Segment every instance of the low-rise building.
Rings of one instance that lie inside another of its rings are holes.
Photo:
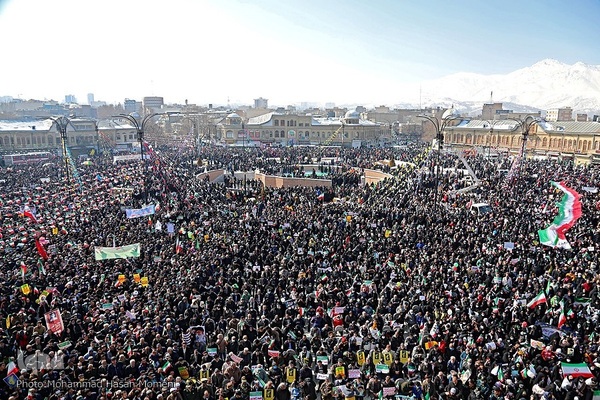
[[[528,156],[543,156],[553,158],[570,158],[583,163],[600,162],[600,122],[583,122],[571,121],[551,122],[540,120],[531,124],[527,137],[527,144],[526,148]],[[445,143],[460,147],[478,148],[483,151],[493,149],[500,151],[507,151],[514,154],[518,153],[522,146],[524,135],[518,121],[512,120],[485,121],[481,120],[464,120],[455,126],[447,127],[444,133],[445,137]]]
[[[371,146],[384,144],[392,142],[392,133],[388,125],[363,119],[358,111],[349,111],[342,117],[320,117],[291,113],[271,112],[244,120],[238,113],[231,113],[217,125],[218,135],[228,145],[246,146],[269,145],[285,146],[292,145],[326,145],[350,147],[357,144]]]

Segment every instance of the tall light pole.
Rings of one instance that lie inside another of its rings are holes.
[[[64,162],[67,184],[70,184],[69,157],[67,151],[67,139],[68,141],[67,131],[68,125],[71,125],[71,120],[63,115],[59,117],[49,117],[54,123],[58,132],[59,132],[61,140],[62,153]]]
[[[436,152],[435,179],[434,206],[434,211],[437,211],[437,201],[439,185],[440,155],[444,141],[444,133],[449,123],[460,118],[453,107],[445,111],[440,119],[434,115],[418,115],[418,117],[426,120],[432,123],[436,132],[435,141],[432,145],[432,147]]]
[[[535,125],[541,122],[542,119],[529,115],[524,119],[508,118],[512,120],[518,123],[517,124],[512,131],[520,130],[522,136],[522,140],[520,152],[517,160],[518,164],[517,175],[520,176],[521,168],[523,161],[526,156],[526,149],[527,143],[531,128]]]
[[[490,156],[491,138],[494,132],[494,126],[500,121],[498,120],[485,120],[483,121],[484,123],[483,128],[485,129],[486,127],[489,128],[488,135],[486,135],[485,145],[486,145],[487,150],[487,154],[488,158]],[[486,125],[487,122],[487,127]]]
[[[98,158],[100,156],[100,152],[99,133],[99,129],[98,122],[94,120],[96,139],[96,150],[95,154]]]
[[[186,120],[190,122],[192,126],[194,141],[194,157],[198,157],[199,155],[198,147],[199,137],[199,133],[196,120],[190,116],[189,115],[185,115],[180,119],[185,120]],[[173,115],[180,115],[178,114],[170,114]]]
[[[124,119],[131,123],[136,130],[137,138],[139,142],[140,146],[140,153],[142,162],[145,166],[144,178],[144,182],[145,204],[148,200],[148,186],[147,182],[148,170],[148,165],[147,161],[144,156],[144,134],[145,128],[148,122],[153,118],[158,115],[162,115],[162,113],[154,113],[146,115],[142,118],[138,113],[134,112],[129,114],[120,114],[112,118],[120,119]]]

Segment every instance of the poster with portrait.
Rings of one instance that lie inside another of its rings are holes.
[[[45,318],[47,329],[57,335],[60,335],[61,332],[64,331],[64,325],[60,311],[61,310],[55,309],[45,313]]]

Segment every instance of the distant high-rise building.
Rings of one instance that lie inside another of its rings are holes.
[[[268,99],[265,99],[261,97],[257,99],[254,99],[254,108],[267,109],[268,109]]]
[[[77,99],[76,99],[75,95],[69,94],[67,95],[65,95],[65,103],[68,104],[75,104],[77,103]]]
[[[89,105],[92,105],[94,102],[94,94],[92,93],[88,93],[87,96],[87,100]]]
[[[143,107],[145,112],[157,112],[161,110],[164,105],[164,99],[163,97],[153,96],[143,97]]]
[[[546,111],[546,118],[545,116],[546,121],[554,122],[565,121],[573,121],[573,111],[571,107],[566,107],[563,108],[550,109]]]
[[[503,104],[501,103],[487,103],[483,105],[482,112],[482,120],[493,120],[497,118],[496,115],[501,113],[497,112],[503,110]]]
[[[132,99],[127,99],[127,97],[124,101],[124,105],[123,106],[126,113],[130,113],[137,112],[139,109],[138,103],[136,100]]]

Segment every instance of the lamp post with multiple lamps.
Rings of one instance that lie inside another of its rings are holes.
[[[434,126],[435,132],[435,139],[432,145],[432,149],[436,151],[435,172],[435,181],[434,204],[434,212],[437,211],[437,204],[439,187],[440,159],[440,155],[444,142],[444,133],[448,125],[453,121],[461,118],[453,107],[445,111],[440,118],[434,115],[420,115],[417,117],[427,120]]]
[[[198,127],[196,119],[194,117],[193,119],[191,115],[183,115],[180,120],[186,120],[190,122],[192,129],[193,137],[194,145],[193,143],[194,153],[194,158],[200,157],[199,156],[199,140],[200,142]],[[170,114],[176,116],[180,114]],[[192,163],[193,165],[193,160]]]
[[[147,180],[149,171],[148,170],[148,163],[145,158],[144,151],[144,133],[146,126],[151,119],[159,115],[163,115],[160,113],[154,113],[146,115],[142,118],[138,113],[133,113],[129,114],[120,114],[112,118],[118,119],[122,119],[126,120],[132,124],[136,131],[138,142],[139,140],[141,160],[145,166],[144,177],[144,200],[146,204],[148,200],[148,187]]]
[[[491,148],[491,139],[494,132],[494,126],[500,121],[498,120],[484,120],[483,123],[483,129],[489,128],[488,133],[489,134],[485,136],[485,147],[487,151],[487,157],[490,157],[491,151],[490,146]]]
[[[523,161],[526,157],[526,151],[527,143],[531,130],[533,126],[538,124],[542,121],[541,118],[535,117],[528,115],[523,119],[509,118],[509,119],[517,123],[512,131],[520,130],[522,137],[521,147],[518,159],[517,177],[519,177],[521,172],[521,168]]]
[[[65,172],[67,184],[71,184],[70,183],[69,158],[67,152],[67,143],[68,139],[67,130],[70,124],[72,127],[71,120],[67,117],[62,116],[58,117],[49,117],[53,122],[55,124],[56,128],[60,135],[61,141],[62,154],[64,162]]]

